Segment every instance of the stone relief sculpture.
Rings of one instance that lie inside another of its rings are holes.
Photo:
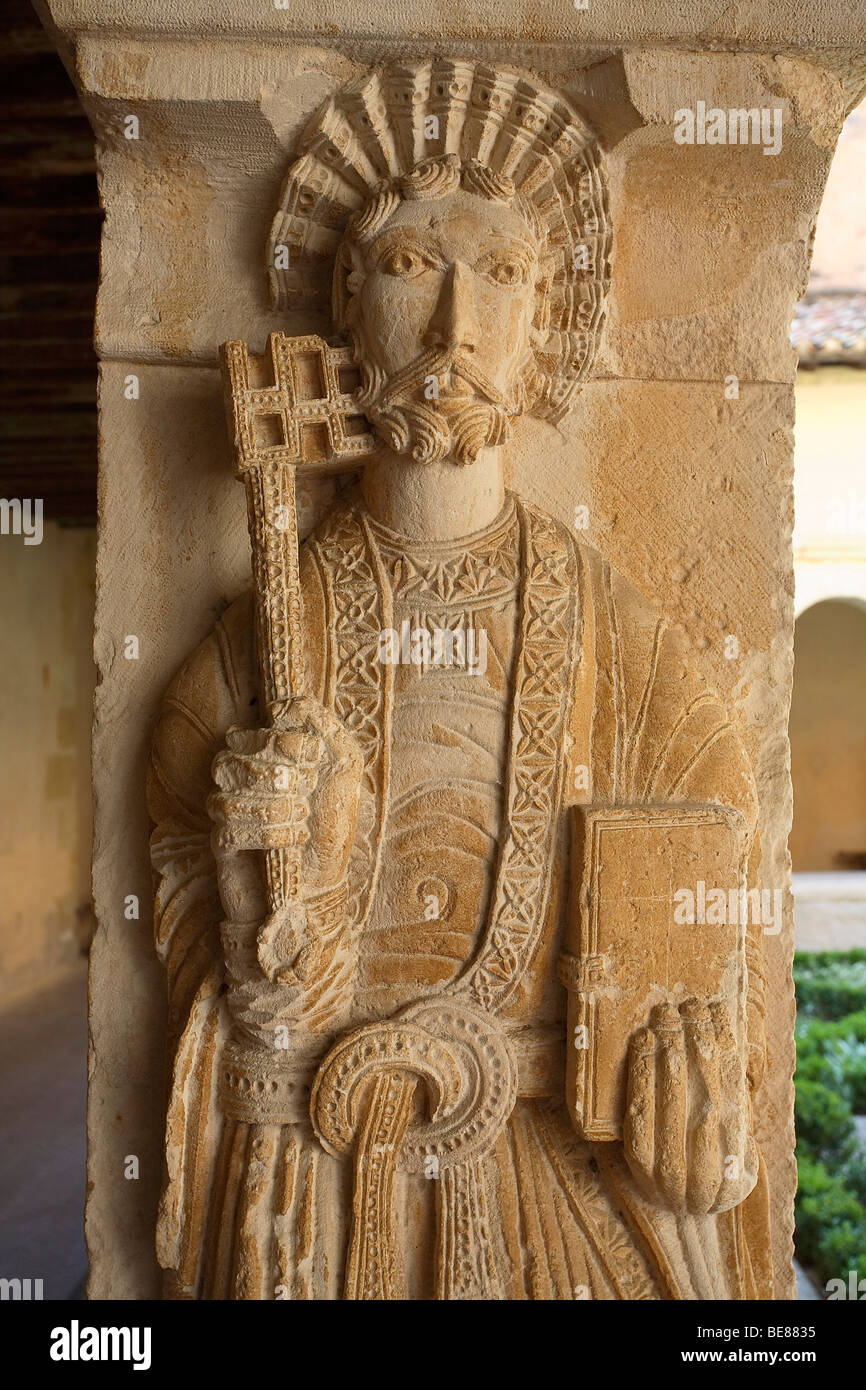
[[[703,880],[741,893],[758,863],[754,782],[737,731],[680,637],[607,562],[558,522],[504,490],[504,454],[522,413],[561,420],[591,367],[603,316],[611,238],[603,172],[592,133],[564,99],[525,73],[446,59],[377,68],[334,95],[304,133],[273,228],[269,262],[277,307],[333,296],[334,342],[274,334],[264,359],[233,343],[224,352],[233,433],[249,502],[254,580],[172,682],[154,739],[149,782],[158,948],[167,968],[171,1067],[158,1247],[168,1297],[212,1299],[662,1299],[770,1297],[765,1180],[750,1121],[764,1063],[761,926],[682,926],[673,919],[673,889]],[[297,552],[294,472],[361,469]]]

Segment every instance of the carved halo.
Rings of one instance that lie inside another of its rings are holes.
[[[287,177],[268,241],[268,270],[274,307],[329,307],[334,261],[350,217],[369,204],[385,184],[396,181],[425,162],[449,156],[482,165],[511,180],[516,190],[533,204],[545,233],[552,273],[542,307],[544,338],[535,355],[544,390],[532,413],[556,421],[565,415],[592,365],[600,335],[609,283],[610,224],[604,176],[595,135],[565,99],[526,73],[476,62],[438,58],[416,63],[391,63],[370,71],[341,88],[319,109],[305,130]],[[279,268],[278,246],[288,248],[288,269]]]

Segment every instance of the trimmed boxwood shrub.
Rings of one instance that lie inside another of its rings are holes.
[[[866,1157],[860,1153],[846,1164],[843,1171],[843,1180],[849,1191],[853,1193],[864,1208],[866,1208]]]
[[[827,1275],[827,1281],[831,1278],[841,1278],[846,1281],[850,1271],[855,1270],[859,1279],[866,1278],[866,1221],[864,1212],[857,1220],[846,1219],[827,1227],[820,1246],[820,1257],[823,1269],[837,1271]]]
[[[855,1114],[866,1113],[866,1010],[835,1021],[813,1020],[801,1020],[797,1041],[797,1082],[812,1081],[828,1087],[844,1096]]]
[[[866,1008],[862,1008],[857,1011],[835,1020],[816,1019],[805,1016],[798,1017],[798,1038],[808,1036],[812,1043],[821,1043],[835,1038],[853,1037],[860,1041],[866,1041]]]
[[[820,1282],[846,1277],[855,1269],[858,1279],[866,1277],[866,1154],[858,1143],[853,1114],[866,1112],[866,949],[842,953],[796,954],[794,973],[798,1005],[796,1095],[797,1154],[799,1179],[796,1206],[796,1245],[798,1256],[809,1265]]]
[[[862,1008],[866,995],[866,950],[858,949],[847,953],[817,953],[809,960],[801,952],[795,956],[794,973],[798,1010],[806,1015],[828,1019],[838,1019]]]
[[[855,947],[846,952],[832,951],[823,951],[813,952],[797,951],[794,955],[794,969],[809,972],[822,970],[840,965],[853,964],[866,962],[866,947]]]
[[[819,1265],[822,1248],[831,1229],[846,1222],[855,1224],[863,1219],[864,1213],[855,1195],[848,1190],[842,1177],[832,1175],[824,1165],[799,1152],[798,1157],[798,1187],[797,1252],[807,1262]]]
[[[846,1098],[816,1081],[803,1079],[796,1085],[796,1115],[798,1142],[809,1155],[825,1163],[840,1165],[853,1156],[856,1149],[856,1135],[851,1108]]]

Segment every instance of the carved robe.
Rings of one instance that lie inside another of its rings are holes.
[[[240,598],[225,614],[170,686],[153,745],[149,796],[157,877],[156,942],[168,972],[171,1064],[165,1159],[168,1163],[158,1231],[168,1296],[213,1299],[413,1298],[607,1299],[770,1297],[764,1176],[750,1198],[733,1212],[681,1217],[649,1202],[637,1190],[617,1143],[586,1143],[576,1137],[564,1101],[565,991],[557,973],[569,896],[569,805],[717,802],[741,810],[754,834],[755,797],[747,759],[723,707],[695,672],[676,635],[596,553],[578,545],[564,528],[513,498],[489,529],[460,542],[409,546],[370,518],[357,499],[341,503],[302,549],[304,618],[309,638],[310,691],[345,720],[360,742],[365,761],[362,808],[349,872],[350,1005],[313,1039],[300,1042],[290,1072],[266,1062],[247,1072],[228,1008],[221,917],[206,809],[211,764],[232,724],[261,724],[250,598]],[[448,1140],[443,1164],[402,1164],[386,1151],[423,1124],[422,1092],[384,1068],[365,1093],[368,1108],[352,1154],[325,1147],[310,1123],[310,1090],[322,1057],[337,1039],[349,1039],[321,1086],[342,1116],[341,1069],[365,1065],[380,1021],[404,1017],[393,1044],[469,1032],[498,1081],[489,1108],[501,1110],[495,1142],[480,1151],[472,1124],[460,1140]],[[486,670],[385,662],[380,660],[382,630],[471,629],[486,636]],[[748,941],[748,1033],[753,1060],[763,1049],[763,978],[759,926]],[[448,1143],[465,1143],[466,1160],[449,1167]]]

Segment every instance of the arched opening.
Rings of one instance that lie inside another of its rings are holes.
[[[866,1098],[857,1080],[866,989],[866,722],[866,605],[860,597],[826,597],[803,608],[795,623],[793,696],[789,728],[794,799],[793,829],[789,841],[794,870],[795,940],[794,976],[798,1013],[797,1069],[795,1078],[798,1178],[795,1233],[799,1298],[839,1297],[836,1271],[860,1260],[866,1234],[866,1203],[862,1202],[866,1130]]]
[[[866,871],[866,606],[859,600],[836,598],[817,603],[800,614],[795,627],[793,694],[790,723],[791,758],[794,793],[794,821],[789,844],[795,873]]]

